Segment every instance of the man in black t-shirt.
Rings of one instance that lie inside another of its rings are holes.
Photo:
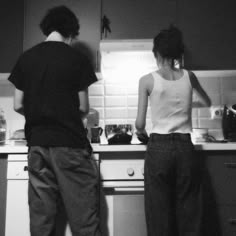
[[[72,40],[78,35],[79,27],[78,20],[72,11],[64,6],[58,6],[49,10],[41,22],[40,26],[42,31],[46,36],[46,40],[23,53],[18,60],[10,75],[9,80],[15,85],[14,110],[25,116],[25,134],[29,149],[28,161],[29,173],[29,198],[30,220],[30,230],[32,236],[47,236],[56,232],[56,217],[59,208],[58,203],[63,202],[73,236],[81,235],[92,236],[99,236],[98,199],[98,172],[95,162],[92,157],[92,149],[88,140],[82,120],[87,114],[89,110],[88,91],[88,86],[98,80],[90,63],[84,56],[70,47]]]

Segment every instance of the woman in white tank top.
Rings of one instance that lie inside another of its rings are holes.
[[[148,236],[160,236],[164,235],[173,236],[179,235],[192,236],[201,236],[202,232],[201,225],[201,203],[199,199],[201,186],[201,167],[200,158],[197,158],[190,136],[192,129],[192,119],[191,115],[192,107],[192,93],[195,89],[199,99],[198,101],[203,106],[211,106],[211,101],[199,83],[194,73],[184,69],[180,69],[175,67],[176,62],[181,60],[184,50],[181,31],[171,25],[169,29],[163,30],[154,38],[153,52],[157,62],[158,67],[158,71],[148,74],[141,78],[139,82],[139,88],[138,111],[135,125],[137,130],[137,135],[140,140],[148,141],[147,149],[145,157],[145,208]],[[149,139],[145,129],[146,123],[146,115],[148,103],[148,97],[150,100],[152,127],[151,133]]]

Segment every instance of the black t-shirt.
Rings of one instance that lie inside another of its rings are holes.
[[[87,58],[63,42],[49,41],[45,41],[33,47],[22,54],[18,60],[9,78],[16,88],[24,92],[24,110],[26,122],[25,125],[25,134],[29,146],[54,146],[75,147],[84,148],[90,146],[80,115],[79,108],[79,102],[78,91],[85,89],[91,84],[98,80],[91,65]]]

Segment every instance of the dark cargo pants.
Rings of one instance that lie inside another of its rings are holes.
[[[99,225],[99,179],[97,166],[90,153],[86,150],[77,148],[61,147],[50,147],[48,148],[34,146],[30,148],[28,157],[29,179],[29,187],[28,191],[29,198],[30,220],[30,226],[31,236],[58,236],[55,230],[56,226],[56,218],[62,202],[66,213],[73,236],[100,236]]]
[[[201,207],[201,189],[202,163],[200,157],[197,157],[189,134],[172,133],[174,134],[151,134],[147,149],[145,160],[145,205],[146,217],[148,236],[202,236],[201,231]]]

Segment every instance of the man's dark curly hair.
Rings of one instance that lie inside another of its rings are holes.
[[[48,10],[48,11],[40,23],[40,27],[44,35],[48,36],[51,32],[55,31],[59,32],[62,36],[66,38],[70,37],[74,38],[78,35],[79,27],[79,22],[76,16],[70,9],[65,6],[58,6]]]
[[[176,27],[172,25],[167,29],[161,30],[161,32],[154,38],[153,45],[153,52],[155,57],[156,57],[158,52],[163,58],[166,58],[174,60],[180,60],[184,52],[184,47],[182,35],[181,31]]]

